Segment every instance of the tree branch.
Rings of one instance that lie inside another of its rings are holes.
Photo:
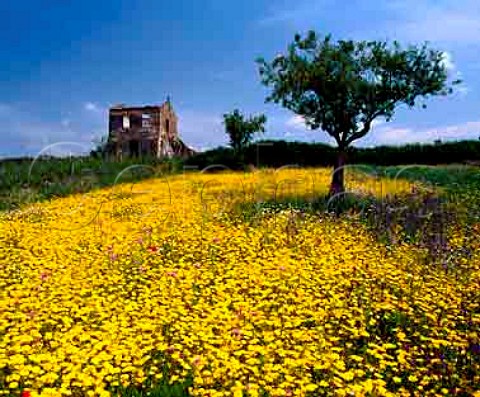
[[[350,136],[346,141],[346,145],[348,146],[349,145],[354,141],[361,138],[367,134],[370,130],[371,126],[371,124],[375,118],[383,114],[389,107],[394,106],[396,106],[394,105],[400,101],[396,99],[391,101],[383,107],[375,112],[369,116],[367,118],[365,121],[364,126],[361,130],[357,131]]]

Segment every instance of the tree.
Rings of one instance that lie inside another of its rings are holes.
[[[233,149],[237,156],[243,148],[244,149],[247,144],[251,142],[254,134],[258,132],[265,132],[265,124],[267,120],[266,116],[262,114],[257,116],[251,116],[247,119],[237,108],[234,111],[223,115],[226,133],[229,137],[229,144]]]
[[[320,128],[334,138],[337,144],[337,158],[334,168],[330,190],[330,194],[344,193],[344,167],[347,150],[352,142],[367,135],[375,119],[381,117],[390,122],[396,108],[402,104],[412,108],[420,97],[450,94],[454,84],[459,84],[459,80],[447,83],[448,78],[443,52],[429,49],[427,45],[413,46],[403,49],[396,40],[392,46],[385,42],[341,40],[333,43],[330,34],[322,38],[311,30],[303,39],[298,33],[285,55],[278,55],[270,64],[261,58],[257,60],[262,83],[273,90],[265,101],[279,103],[286,108],[303,117],[307,126],[312,129]]]
[[[92,143],[93,143],[94,147],[90,152],[91,157],[103,157],[112,153],[112,144],[109,140],[108,136],[103,136],[99,138],[95,138]]]

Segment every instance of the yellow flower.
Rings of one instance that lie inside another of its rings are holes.
[[[395,373],[400,395],[410,395],[411,384],[402,385],[401,373],[410,373],[409,382],[426,384],[455,379],[460,388],[470,383],[465,373],[438,372],[438,360],[424,358],[437,356],[446,343],[456,352],[468,351],[477,335],[478,321],[467,314],[478,312],[475,300],[480,272],[480,243],[471,237],[470,255],[459,252],[454,275],[439,266],[426,266],[425,250],[413,243],[400,243],[387,248],[365,225],[354,220],[286,210],[257,212],[248,220],[242,210],[253,203],[293,197],[314,198],[328,193],[331,169],[257,170],[251,173],[194,173],[146,180],[132,186],[127,184],[31,205],[8,214],[0,213],[0,368],[10,369],[5,381],[13,394],[22,384],[41,391],[41,397],[66,395],[75,389],[78,394],[107,397],[109,387],[138,387],[151,375],[158,384],[164,377],[180,384],[193,375],[190,393],[194,397],[259,396],[264,389],[270,396],[303,396],[321,389],[325,395],[392,395],[386,373]],[[413,184],[406,181],[373,178],[349,171],[346,178],[351,188],[381,198],[388,194],[409,192]],[[471,233],[460,232],[454,224],[449,247],[462,247],[470,235],[478,235],[479,226]],[[445,357],[446,368],[456,368],[455,358]]]

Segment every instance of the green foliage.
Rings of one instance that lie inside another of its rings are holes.
[[[307,125],[313,129],[321,128],[335,139],[340,149],[346,148],[351,143],[367,134],[374,119],[384,117],[387,121],[391,119],[397,106],[403,104],[413,108],[418,98],[436,95],[446,95],[453,89],[447,85],[447,72],[443,61],[444,53],[429,49],[426,44],[420,47],[410,46],[404,50],[396,40],[391,46],[384,42],[343,40],[333,43],[330,34],[323,38],[319,37],[311,30],[304,39],[297,34],[286,55],[279,55],[270,64],[262,59],[258,59],[263,84],[273,89],[267,100],[277,103],[303,117]]]
[[[242,162],[231,148],[219,148],[200,153],[185,160],[175,158],[161,161],[157,159],[126,159],[119,161],[91,157],[69,158],[50,158],[40,159],[34,162],[32,158],[0,160],[0,210],[16,208],[22,204],[90,190],[113,185],[121,172],[121,182],[132,182],[157,175],[182,172],[184,165],[199,170],[210,169],[212,172],[227,168],[235,170],[244,169],[246,164],[252,164],[256,167],[271,167],[276,168],[288,165],[295,165],[307,167],[330,166],[334,164],[336,153],[332,146],[320,143],[309,143],[265,140],[248,144],[241,152]],[[384,146],[373,148],[349,148],[348,159],[351,164],[371,164],[372,171],[385,172],[387,176],[394,177],[402,169],[400,176],[408,179],[425,181],[443,187],[450,186],[451,194],[460,195],[467,187],[469,192],[476,191],[480,192],[479,168],[462,166],[438,167],[389,167],[379,171],[374,166],[390,166],[414,164],[438,164],[461,163],[480,161],[480,141],[460,141],[431,145],[408,145],[393,147]],[[135,165],[141,165],[146,167],[130,167]],[[464,207],[470,208],[472,203]]]
[[[92,156],[88,157],[50,158],[37,158],[7,159],[0,161],[0,210],[8,210],[17,208],[23,204],[51,199],[76,193],[83,193],[96,189],[113,185],[118,183],[133,182],[162,175],[180,172],[183,168],[183,160],[175,158],[162,160],[154,158],[143,158],[135,159],[129,158],[121,160],[110,160]]]
[[[430,184],[438,187],[456,190],[463,189],[476,190],[480,191],[480,170],[474,167],[455,165],[440,167],[428,167],[420,165],[406,168],[402,167],[388,167],[376,169],[392,179],[398,175],[402,178],[412,181],[417,181]]]
[[[247,118],[247,117],[240,113],[238,109],[233,110],[235,111],[223,115],[226,133],[229,137],[229,144],[237,154],[249,143],[250,143],[255,133],[265,131],[265,124],[267,120],[265,115],[251,116]]]
[[[380,146],[373,148],[350,148],[349,153],[350,160],[359,163],[365,163],[381,165],[427,164],[432,165],[473,162],[474,163],[480,161],[480,142],[476,141],[459,141],[455,142],[447,142],[438,144],[409,144],[401,146]]]
[[[400,177],[414,182],[418,182],[438,189],[441,193],[441,198],[447,203],[446,207],[454,209],[457,216],[464,224],[472,224],[480,221],[480,171],[478,167],[457,164],[439,167],[422,166],[400,167],[372,167],[377,174],[384,175],[391,178]]]
[[[188,390],[193,384],[193,379],[190,375],[184,383],[177,382],[172,384],[168,378],[160,382],[155,383],[149,382],[143,387],[136,387],[132,386],[124,388],[122,386],[112,393],[113,396],[124,397],[188,397],[191,395]]]
[[[232,149],[221,147],[197,154],[186,160],[187,165],[196,167],[201,170],[214,165],[220,165],[232,169],[243,169],[246,164],[252,164],[257,167],[272,167],[276,168],[288,165],[295,165],[307,167],[330,166],[335,165],[336,152],[335,148],[327,144],[284,141],[280,140],[262,140],[246,146],[242,152],[243,163],[236,158]],[[456,163],[480,163],[480,141],[460,141],[437,144],[411,144],[400,146],[381,146],[373,148],[362,148],[350,147],[347,151],[347,159],[350,164],[366,164],[382,166],[407,165],[411,164],[442,165]],[[446,178],[454,181],[456,176],[448,171]],[[407,172],[413,172],[410,167]]]

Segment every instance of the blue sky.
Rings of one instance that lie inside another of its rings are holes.
[[[477,139],[480,135],[480,3],[474,0],[457,1],[441,0],[350,0],[347,4],[332,0],[251,0],[233,1],[217,0],[195,1],[127,0],[69,2],[62,0],[5,0],[0,3],[2,26],[0,33],[0,116],[2,120],[0,139],[0,157],[37,153],[51,144],[71,151],[88,150],[93,140],[107,133],[107,108],[114,103],[137,104],[162,103],[169,94],[180,119],[180,133],[186,143],[200,150],[226,143],[221,122],[223,114],[237,107],[248,113],[266,113],[269,120],[265,137],[311,141],[329,141],[324,131],[308,131],[298,117],[274,104],[265,104],[266,89],[260,83],[255,59],[260,56],[270,59],[285,49],[295,33],[313,29],[320,33],[333,33],[335,38],[372,39],[397,39],[406,44],[429,41],[433,47],[446,52],[445,60],[452,77],[459,76],[465,81],[452,97],[429,100],[427,110],[399,110],[392,123],[376,123],[371,134],[357,144],[366,145],[470,138]]]

